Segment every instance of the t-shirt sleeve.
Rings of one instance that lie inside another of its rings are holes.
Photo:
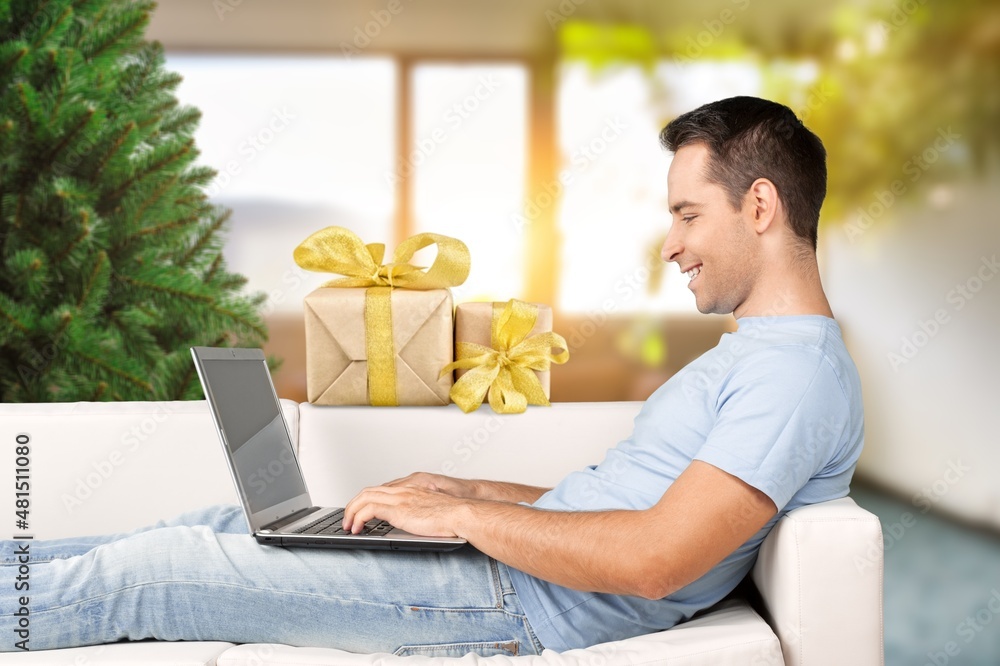
[[[716,404],[716,421],[705,442],[694,457],[737,477],[768,495],[780,511],[807,481],[833,459],[849,426],[849,409],[843,390],[830,363],[817,350],[779,347],[758,352],[738,363],[723,380]]]

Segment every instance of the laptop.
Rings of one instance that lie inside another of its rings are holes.
[[[266,363],[264,352],[258,349],[191,347],[191,353],[252,535],[260,544],[292,547],[357,548],[395,550],[453,550],[467,543],[464,539],[415,535],[396,528],[383,521],[370,521],[360,534],[345,533],[342,528],[343,508],[314,507],[308,492]]]

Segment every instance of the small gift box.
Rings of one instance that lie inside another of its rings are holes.
[[[453,310],[451,293],[446,287],[463,283],[469,272],[468,248],[458,240],[434,234],[419,234],[398,245],[391,263],[383,264],[384,246],[380,244],[365,245],[352,231],[339,227],[329,227],[309,237],[295,251],[295,262],[307,269],[341,274],[347,276],[329,282],[305,297],[307,396],[310,403],[326,405],[448,405],[451,376],[440,377],[439,369],[453,358]],[[431,267],[425,270],[408,263],[417,250],[437,243],[438,255]]]
[[[499,413],[522,413],[528,404],[549,405],[549,367],[551,363],[565,363],[570,356],[564,338],[552,332],[552,312],[550,307],[511,299],[508,303],[462,303],[456,307],[456,360],[442,369],[442,375],[457,370],[457,380],[450,393],[452,400],[467,412],[477,409],[487,396],[492,408]]]

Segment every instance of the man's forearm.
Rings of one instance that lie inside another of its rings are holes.
[[[524,502],[529,504],[534,502],[550,489],[514,483],[482,480],[475,480],[474,485],[476,499],[480,499],[500,502],[517,503]]]
[[[646,585],[654,582],[642,568],[651,561],[647,542],[637,537],[648,530],[648,518],[643,511],[574,512],[548,511],[502,502],[469,502],[461,512],[465,516],[456,523],[457,532],[479,550],[496,559],[533,576],[575,589],[620,594],[647,596],[652,588]],[[663,564],[669,559],[661,552]],[[664,565],[660,570],[661,576],[668,568]]]

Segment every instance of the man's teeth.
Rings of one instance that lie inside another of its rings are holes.
[[[701,270],[700,265],[690,270],[685,273],[690,279],[697,277]]]

